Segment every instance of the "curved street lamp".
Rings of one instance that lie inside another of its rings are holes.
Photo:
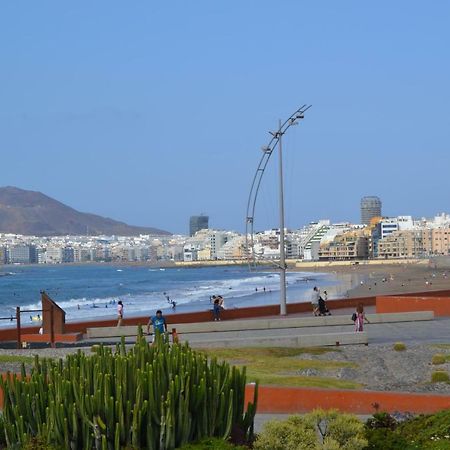
[[[278,130],[270,133],[272,137],[268,144],[262,148],[263,153],[253,179],[247,203],[246,226],[246,250],[249,260],[254,262],[257,260],[254,249],[254,217],[257,199],[259,190],[264,173],[273,151],[278,147],[279,159],[279,201],[280,231],[280,260],[279,264],[274,263],[280,269],[280,315],[286,315],[286,273],[285,250],[284,198],[283,179],[282,146],[282,137],[291,126],[298,124],[298,121],[304,118],[304,113],[312,106],[304,104],[299,108],[287,119],[282,124],[280,120]]]

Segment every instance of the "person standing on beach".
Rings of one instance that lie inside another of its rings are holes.
[[[117,306],[118,319],[117,326],[122,326],[123,320],[123,305],[122,301],[119,300]]]
[[[370,323],[368,319],[366,317],[364,311],[364,307],[362,303],[359,303],[357,307],[355,312],[352,317],[354,319],[355,327],[355,332],[362,332],[363,330],[364,322],[369,323]]]
[[[313,289],[312,299],[311,302],[314,316],[317,316],[319,311],[319,306],[320,290],[316,285]]]
[[[155,339],[157,334],[164,335],[165,332],[167,332],[167,323],[165,317],[163,317],[161,309],[156,311],[156,316],[152,317],[151,316],[147,325],[147,334],[150,334],[150,327],[153,326],[153,328],[155,337]]]

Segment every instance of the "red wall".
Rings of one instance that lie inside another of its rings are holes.
[[[416,311],[433,311],[436,316],[450,316],[450,296],[411,296],[407,297],[395,296],[381,296],[376,298],[376,313],[383,313],[409,312]]]
[[[294,413],[307,412],[317,408],[330,409],[335,409],[356,414],[372,414],[376,412],[373,404],[379,404],[379,411],[394,412],[431,413],[450,408],[450,395],[435,395],[400,392],[387,392],[355,390],[343,390],[260,386],[259,391],[257,410],[260,413]],[[247,384],[246,391],[246,403],[252,400],[254,387]]]

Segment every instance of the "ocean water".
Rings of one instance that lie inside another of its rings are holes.
[[[72,266],[5,266],[0,269],[0,317],[8,317],[14,313],[17,305],[24,309],[41,309],[40,291],[45,290],[66,312],[66,322],[115,317],[117,300],[122,300],[124,304],[124,317],[154,314],[156,309],[165,309],[167,314],[173,311],[166,297],[176,302],[176,312],[210,309],[210,295],[223,295],[226,309],[277,303],[279,299],[279,274],[275,271],[250,271],[248,267],[234,267],[170,268],[160,269],[141,266],[86,265]],[[338,297],[340,292],[344,292],[348,286],[339,287],[342,283],[332,274],[323,274],[299,272],[287,272],[287,302],[310,301],[312,287],[318,285],[323,288],[334,286]],[[32,322],[30,315],[35,316],[39,313],[25,314],[22,320],[25,325]],[[11,326],[10,321],[0,320],[0,326]]]

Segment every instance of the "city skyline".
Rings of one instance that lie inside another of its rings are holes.
[[[101,0],[92,5],[63,5],[53,0],[24,7],[14,4],[0,5],[0,52],[5,69],[0,75],[2,98],[0,106],[0,145],[3,165],[2,184],[40,191],[80,210],[143,226],[152,226],[176,233],[187,233],[187,217],[202,211],[209,215],[212,227],[244,231],[245,206],[252,177],[269,131],[303,102],[314,105],[303,122],[285,136],[286,190],[286,226],[295,227],[321,217],[357,222],[359,198],[369,194],[381,197],[386,216],[406,214],[430,216],[448,208],[448,113],[450,62],[445,56],[450,35],[446,22],[450,7],[445,1],[426,5],[417,1],[369,5],[350,0],[345,6],[329,2],[320,5],[288,1],[282,14],[272,2],[182,3],[154,5],[138,3],[121,7]],[[265,178],[255,216],[255,229],[277,227],[274,159]]]

